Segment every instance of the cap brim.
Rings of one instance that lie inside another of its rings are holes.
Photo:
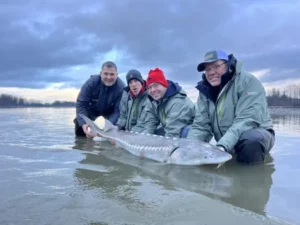
[[[215,62],[219,60],[220,59],[214,59],[212,60],[208,60],[199,64],[197,67],[198,72],[201,72],[205,70],[205,65],[208,63]]]

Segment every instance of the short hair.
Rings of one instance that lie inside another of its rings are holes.
[[[107,61],[103,63],[101,69],[105,68],[103,67],[111,68],[115,68],[117,71],[117,67],[115,63],[111,61]]]

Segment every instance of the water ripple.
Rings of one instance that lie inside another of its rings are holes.
[[[47,176],[58,176],[69,177],[69,173],[73,171],[72,169],[68,168],[61,168],[57,169],[45,169],[34,172],[25,172],[24,175],[28,177],[32,177]]]

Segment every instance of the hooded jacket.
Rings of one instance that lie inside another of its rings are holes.
[[[242,133],[251,129],[260,127],[268,130],[273,128],[271,119],[269,115],[265,90],[260,81],[253,75],[242,70],[242,62],[236,60],[233,55],[230,55],[228,63],[228,72],[222,76],[222,81],[219,93],[210,85],[204,75],[202,81],[200,81],[196,87],[199,91],[199,94],[196,106],[196,113],[195,118],[187,137],[191,139],[197,139],[208,142],[210,141],[213,135],[217,141],[217,145],[223,146],[228,152],[232,152]]]
[[[172,81],[168,80],[168,87],[164,96],[160,101],[156,101],[149,96],[151,103],[147,108],[147,116],[145,122],[145,129],[147,133],[153,134],[156,130],[160,123],[164,128],[166,137],[179,137],[182,129],[187,125],[192,124],[195,112],[195,108],[193,103],[187,96],[186,92],[176,83]]]
[[[134,98],[130,95],[130,90],[128,86],[124,89],[123,93],[119,108],[120,108],[120,116],[117,123],[118,126],[125,129],[126,130],[137,132],[141,132],[144,130],[144,126],[141,124],[137,125],[139,119],[143,121],[145,119],[146,115],[146,109],[145,111],[146,105],[150,103],[150,101],[148,97],[148,92],[146,91],[139,95]]]

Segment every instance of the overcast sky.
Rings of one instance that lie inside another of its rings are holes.
[[[158,67],[164,70],[167,78],[178,82],[188,89],[193,88],[202,76],[196,69],[198,64],[203,58],[206,51],[218,48],[234,54],[237,58],[243,61],[245,70],[255,73],[266,86],[298,82],[298,78],[300,70],[300,0],[271,1],[267,0],[256,1],[252,0],[212,0],[208,1],[192,0],[106,0],[97,1],[87,0],[55,0],[49,1],[31,0],[1,0],[0,8],[0,92],[22,93],[25,97],[31,93],[38,99],[42,96],[36,93],[46,93],[45,90],[56,91],[55,97],[59,98],[57,94],[65,95],[63,91],[72,90],[76,93],[83,83],[90,75],[99,73],[101,65],[105,60],[111,60],[116,62],[122,79],[127,71],[132,68],[139,69],[146,78],[148,70]],[[75,94],[69,96],[70,100],[75,100]]]

